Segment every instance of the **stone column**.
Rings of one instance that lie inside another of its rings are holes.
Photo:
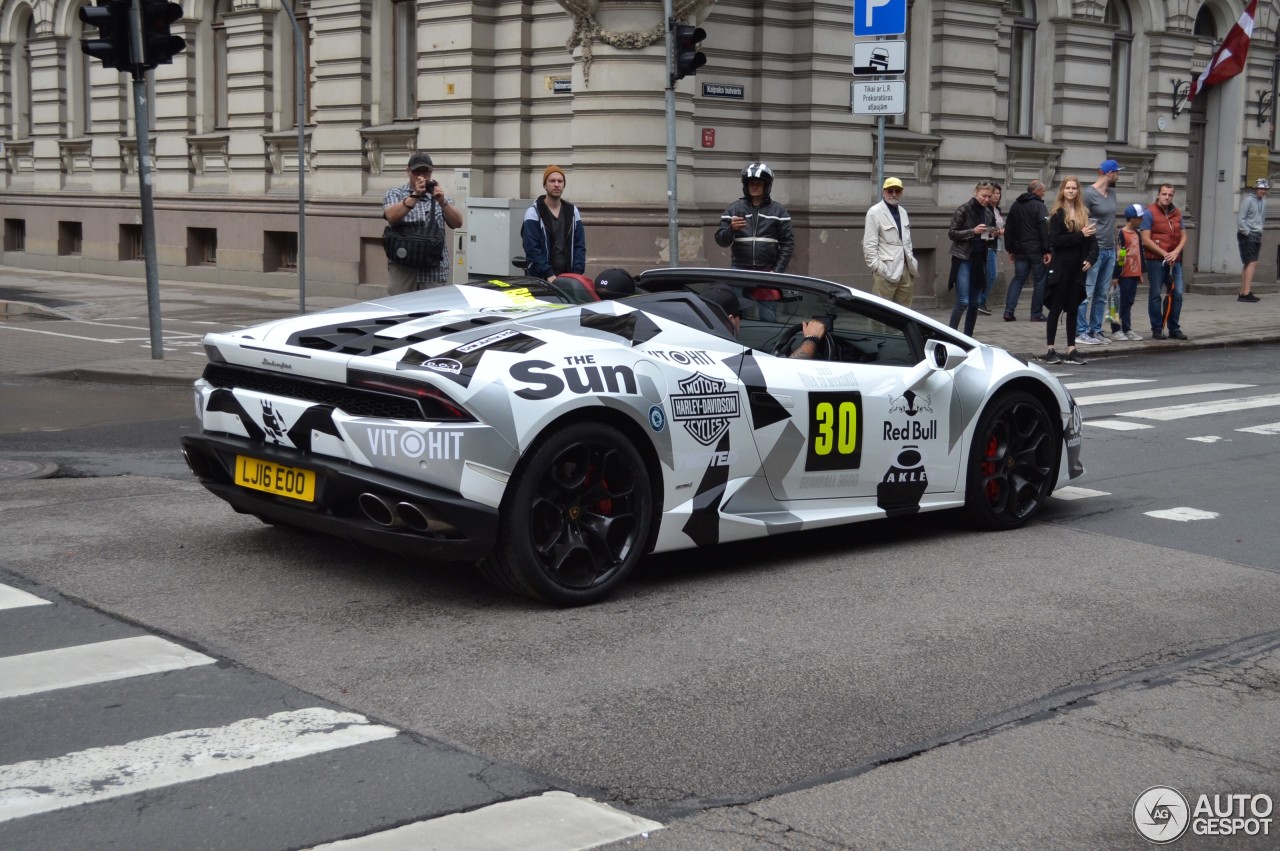
[[[312,98],[316,126],[311,138],[314,154],[314,172],[308,181],[308,193],[312,198],[323,197],[347,199],[361,196],[364,190],[364,153],[360,129],[368,124],[372,94],[370,21],[372,0],[312,0],[310,16],[312,23],[314,82]]]
[[[59,142],[66,124],[66,100],[63,94],[67,87],[64,53],[68,42],[67,38],[53,36],[51,23],[45,22],[37,25],[36,35],[29,46],[31,58],[32,134],[36,172],[35,188],[39,191],[58,191],[61,187],[61,153]]]
[[[229,192],[234,195],[257,195],[266,191],[266,149],[263,133],[271,129],[269,124],[273,108],[271,82],[274,22],[274,13],[254,8],[236,10],[226,16],[227,44],[228,118],[228,150]]]

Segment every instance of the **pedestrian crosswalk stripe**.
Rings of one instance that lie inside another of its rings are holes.
[[[662,829],[661,823],[631,815],[595,801],[559,791],[551,791],[539,796],[503,802],[472,811],[452,814],[361,837],[316,846],[310,851],[395,851],[399,849],[448,849],[452,851],[486,851],[503,848],[518,848],[522,851],[575,851],[592,848]]]
[[[0,583],[0,610],[40,605],[49,605],[50,601],[13,587]]]
[[[1237,431],[1241,432],[1267,435],[1280,434],[1280,422],[1272,423],[1237,429]]]
[[[1157,379],[1114,378],[1070,383],[1064,383],[1064,387],[1070,390],[1078,390],[1089,389],[1112,386],[1119,386],[1146,383],[1154,383]]]
[[[1103,428],[1112,430],[1123,431],[1149,429],[1154,427],[1148,424],[1127,422],[1122,420],[1087,419],[1083,422],[1087,426]]]
[[[317,707],[276,713],[265,718],[249,718],[221,727],[185,730],[114,746],[91,749],[49,759],[34,760],[0,767],[0,822],[81,805],[393,737],[398,733],[391,727],[373,724],[362,715]]]
[[[1119,403],[1147,399],[1244,389],[1256,386],[1251,384],[1211,383],[1210,384],[1188,385],[1149,389],[1090,396],[1076,397],[1077,404],[1081,405]]]
[[[1198,403],[1149,409],[1124,413],[1123,417],[1133,417],[1165,421],[1242,410],[1280,406],[1280,394],[1231,399],[1215,402]]]
[[[0,699],[71,687],[115,680],[213,663],[215,659],[156,636],[147,635],[4,657],[0,658]]]
[[[1100,491],[1076,486],[1065,486],[1055,490],[1051,495],[1055,498],[1065,500],[1073,500],[1084,499],[1093,497],[1110,495],[1109,492]]]

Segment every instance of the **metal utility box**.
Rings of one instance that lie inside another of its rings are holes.
[[[487,198],[471,197],[468,202],[466,227],[468,236],[466,257],[467,271],[470,277],[508,276],[519,272],[512,265],[512,258],[524,254],[521,236],[521,226],[523,218],[532,201],[506,198]]]

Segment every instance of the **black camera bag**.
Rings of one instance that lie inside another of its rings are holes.
[[[436,216],[436,201],[432,196],[425,222],[403,222],[385,227],[383,235],[384,251],[389,261],[395,264],[417,269],[436,269],[443,259],[445,237],[442,226]]]

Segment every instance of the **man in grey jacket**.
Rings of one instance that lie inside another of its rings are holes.
[[[1237,227],[1238,246],[1243,266],[1241,288],[1237,301],[1256,304],[1260,299],[1251,293],[1252,281],[1260,254],[1263,229],[1265,222],[1265,199],[1269,189],[1269,179],[1261,178],[1256,181],[1253,193],[1243,198],[1239,209]]]
[[[898,177],[888,177],[882,185],[882,201],[872,206],[866,214],[863,240],[864,258],[873,275],[872,294],[909,307],[912,300],[912,287],[918,268],[913,249],[909,218],[905,209],[899,203],[904,186]]]

